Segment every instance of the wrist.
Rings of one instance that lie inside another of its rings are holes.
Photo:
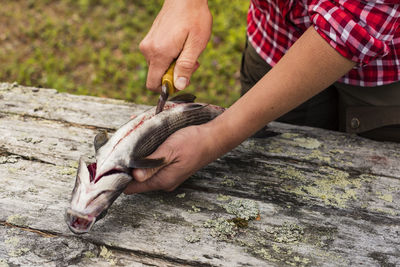
[[[213,161],[221,156],[226,153],[224,149],[223,145],[220,141],[218,130],[212,122],[212,121],[201,125],[195,126],[199,134],[200,140],[201,138],[202,152],[204,161],[204,165],[208,164],[208,163]]]
[[[204,142],[207,147],[208,154],[214,160],[218,158],[228,152],[235,147],[240,143],[235,142],[235,134],[232,134],[230,127],[222,117],[223,113],[216,118],[208,123],[204,124],[199,127],[202,132],[201,136],[205,136],[205,140]]]

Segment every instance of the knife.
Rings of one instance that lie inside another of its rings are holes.
[[[165,74],[163,75],[161,85],[162,83],[162,87],[160,95],[156,109],[156,114],[160,113],[162,111],[167,100],[169,95],[171,95],[176,91],[174,86],[173,79],[173,72],[175,65],[175,60],[169,67]]]

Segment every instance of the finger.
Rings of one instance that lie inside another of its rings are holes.
[[[147,75],[146,86],[149,90],[158,92],[160,89],[162,77],[165,73],[172,61],[173,60],[169,61],[158,61],[154,62],[154,61],[150,62]]]
[[[127,194],[140,193],[160,190],[169,191],[177,187],[179,183],[175,183],[175,181],[176,180],[168,178],[171,176],[171,170],[167,171],[164,170],[166,169],[161,169],[156,173],[148,179],[142,182],[136,181],[135,180],[129,183],[128,187],[124,190],[124,193]]]
[[[155,44],[154,38],[149,37],[150,33],[142,40],[139,46],[140,50],[145,57],[148,64],[148,69],[146,83],[146,87],[150,90],[158,92],[160,91],[161,81],[162,77],[165,73],[175,57],[168,56],[169,51],[165,45]]]
[[[151,177],[156,173],[163,167],[161,166],[162,167],[147,169],[134,169],[132,174],[136,181],[141,182],[143,182]]]
[[[200,64],[198,61],[197,61],[194,68],[193,72],[194,72],[199,68]]]
[[[134,181],[130,182],[126,189],[124,191],[125,194],[130,194],[147,192],[161,189],[160,186],[157,186],[153,179],[149,179],[143,182]]]
[[[189,34],[182,51],[177,59],[176,64],[174,70],[174,86],[179,90],[183,90],[188,86],[190,78],[193,72],[197,69],[198,65],[198,61],[197,60],[201,53],[204,49],[206,45],[208,40],[205,41],[205,42],[198,38],[194,37],[194,34]]]

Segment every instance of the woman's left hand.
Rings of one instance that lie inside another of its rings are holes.
[[[206,125],[192,126],[179,130],[172,135],[152,154],[147,158],[164,158],[166,164],[160,167],[152,169],[134,169],[133,176],[135,180],[130,183],[123,193],[128,194],[138,193],[157,190],[172,191],[187,179],[191,175],[204,166],[217,158],[221,154],[213,143],[213,138],[208,133],[208,126]]]

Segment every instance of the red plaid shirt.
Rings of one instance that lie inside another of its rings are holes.
[[[299,38],[306,29],[312,25],[317,31],[334,49],[347,58],[359,64],[351,70],[338,81],[348,84],[362,86],[377,86],[400,81],[400,0],[304,0],[289,0],[285,1],[275,0],[252,0],[248,14],[248,25],[247,34],[250,42],[263,59],[273,67],[294,42]]]

